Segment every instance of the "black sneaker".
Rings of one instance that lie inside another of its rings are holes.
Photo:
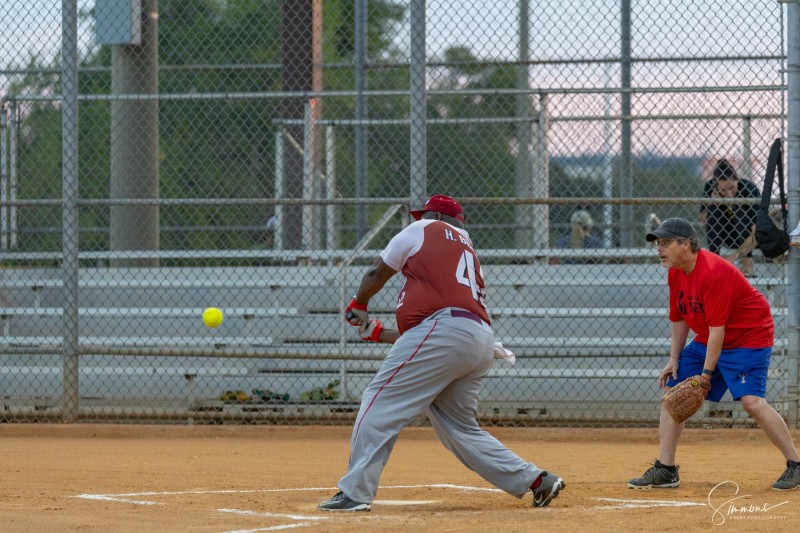
[[[671,488],[678,487],[680,483],[678,471],[678,466],[671,468],[666,467],[657,460],[650,469],[649,469],[640,477],[632,479],[627,484],[628,488],[638,489],[649,488]]]
[[[341,490],[330,499],[319,504],[317,509],[327,511],[338,511],[361,512],[369,512],[371,509],[371,505],[366,503],[359,503],[348,498]]]
[[[800,485],[800,462],[787,461],[787,469],[772,486],[772,490],[778,490],[782,491],[786,490],[797,489]]]
[[[532,488],[533,496],[532,507],[546,507],[555,498],[559,495],[560,491],[564,489],[566,485],[562,478],[561,478],[544,470],[539,478],[540,482],[536,488]]]

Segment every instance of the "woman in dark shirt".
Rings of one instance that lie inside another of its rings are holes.
[[[701,219],[705,224],[708,243],[708,250],[719,255],[723,247],[732,250],[725,258],[735,263],[738,259],[742,259],[741,270],[746,277],[754,276],[754,265],[752,255],[753,246],[749,246],[747,242],[752,240],[758,207],[756,203],[741,205],[705,205],[701,207]],[[749,198],[760,199],[761,194],[758,188],[750,180],[740,179],[730,164],[724,159],[720,159],[713,172],[713,178],[704,185],[704,198]]]

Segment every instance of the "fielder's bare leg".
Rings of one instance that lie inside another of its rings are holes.
[[[660,416],[659,431],[659,456],[650,468],[642,475],[629,481],[627,487],[634,489],[665,488],[674,488],[680,485],[678,470],[675,459],[679,440],[684,428],[684,423],[676,424],[662,405]]]
[[[678,443],[684,429],[685,423],[677,424],[673,421],[663,406],[660,413],[659,435],[660,439],[659,460],[662,464],[669,465],[676,465],[676,454]]]
[[[764,398],[756,396],[748,395],[742,397],[740,400],[744,409],[758,424],[771,441],[783,454],[787,461],[800,461],[793,439],[784,420]]]

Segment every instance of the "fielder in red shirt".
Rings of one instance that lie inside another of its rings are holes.
[[[661,263],[667,268],[670,300],[669,317],[672,324],[671,357],[659,377],[659,388],[670,388],[692,376],[709,384],[707,400],[718,402],[728,390],[783,454],[787,465],[786,470],[772,486],[773,490],[787,490],[800,487],[800,458],[785,421],[765,400],[774,331],[772,313],[767,301],[732,263],[717,255],[701,249],[697,235],[689,222],[680,218],[669,218],[645,237],[656,244]],[[663,488],[678,487],[680,483],[675,457],[684,423],[676,424],[662,407],[660,419],[660,453],[653,466],[641,476],[628,481],[629,488]],[[695,333],[694,339],[686,344],[690,330]]]

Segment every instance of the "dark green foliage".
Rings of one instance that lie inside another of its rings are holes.
[[[159,102],[160,198],[272,198],[275,194],[275,138],[282,101],[269,95],[281,90],[281,3],[277,0],[159,0],[159,38],[160,63],[159,92],[166,96]],[[430,194],[442,193],[462,197],[515,197],[517,174],[516,140],[520,105],[534,107],[534,99],[501,92],[518,87],[519,67],[478,57],[467,46],[452,46],[428,68],[427,188]],[[164,249],[248,248],[266,245],[258,232],[275,208],[265,205],[169,206],[160,209],[161,245]],[[397,121],[366,128],[367,197],[408,197],[410,164],[409,97],[404,95],[365,98],[368,119]],[[22,104],[18,163],[21,199],[61,198],[61,111],[57,102],[39,100]],[[394,42],[394,31],[405,18],[407,6],[389,0],[368,2],[366,89],[408,91],[410,74]],[[111,102],[100,99],[81,101],[79,111],[79,190],[81,199],[104,199],[110,196]],[[323,4],[323,83],[326,91],[351,91],[355,85],[355,0],[326,0]],[[602,216],[602,205],[580,205],[579,197],[603,197],[602,177],[565,172],[567,162],[554,160],[549,167],[550,196],[577,199],[575,204],[550,206],[550,223],[554,238],[564,230],[574,209],[586,207],[598,221]],[[689,163],[652,160],[634,162],[634,196],[647,198],[700,189],[696,168]],[[468,218],[477,246],[514,247],[515,210],[513,206],[469,206]],[[23,250],[58,250],[61,245],[61,213],[58,206],[19,208]],[[356,127],[336,125],[336,196],[356,197]],[[80,94],[103,95],[111,93],[111,46],[100,46],[81,59]],[[109,207],[93,206],[80,208],[81,250],[108,249]],[[29,69],[52,70],[15,79],[10,94],[59,94],[59,62],[44,66],[34,56]],[[356,97],[327,95],[320,101],[325,120],[352,120],[356,115]],[[341,246],[355,245],[355,208],[343,207]],[[666,206],[658,215],[696,218],[697,208]],[[368,224],[374,223],[386,210],[386,206],[367,207]],[[382,246],[398,228],[394,225],[378,235],[371,245]],[[634,206],[634,221],[641,221],[653,207]],[[614,195],[619,196],[619,170],[614,160]],[[215,94],[214,98],[174,98],[170,96]],[[483,91],[479,94],[440,94],[444,91]]]
[[[261,198],[274,196],[275,119],[279,118],[280,99],[255,96],[250,98],[164,99],[159,102],[160,141],[160,198]],[[159,92],[166,95],[217,93],[267,93],[281,91],[280,70],[274,67],[281,62],[281,3],[277,0],[250,0],[231,2],[215,0],[160,0],[159,5]],[[248,248],[259,244],[252,231],[209,231],[216,227],[260,227],[272,213],[271,205],[239,205],[231,207],[170,206],[161,208],[161,245],[163,249],[210,248]],[[55,102],[37,101],[20,110],[23,123],[19,152],[20,198],[57,198],[61,196],[61,151],[60,108]],[[107,100],[81,101],[79,112],[79,164],[80,198],[108,198],[110,193],[111,105]],[[354,0],[328,0],[323,4],[324,60],[341,65],[352,62]],[[21,246],[24,250],[59,250],[61,215],[59,207],[20,208]],[[370,2],[367,44],[371,59],[393,57],[390,28],[403,19],[405,7],[388,1]],[[102,95],[111,93],[111,46],[100,46],[80,61],[79,93]],[[108,249],[109,208],[85,207],[80,210],[81,250]],[[30,70],[50,67],[54,74],[29,74],[14,82],[10,94],[58,94],[59,59],[46,66],[32,58]],[[352,90],[354,82],[352,67],[326,70],[325,87],[329,90]],[[353,118],[354,98],[325,100],[325,117]],[[339,135],[337,159],[344,169],[352,165],[352,135]],[[377,185],[387,178],[379,156],[372,172]],[[407,74],[400,70],[387,78],[407,79]],[[93,17],[93,12],[83,12],[82,17]],[[341,180],[346,191],[350,179]]]

